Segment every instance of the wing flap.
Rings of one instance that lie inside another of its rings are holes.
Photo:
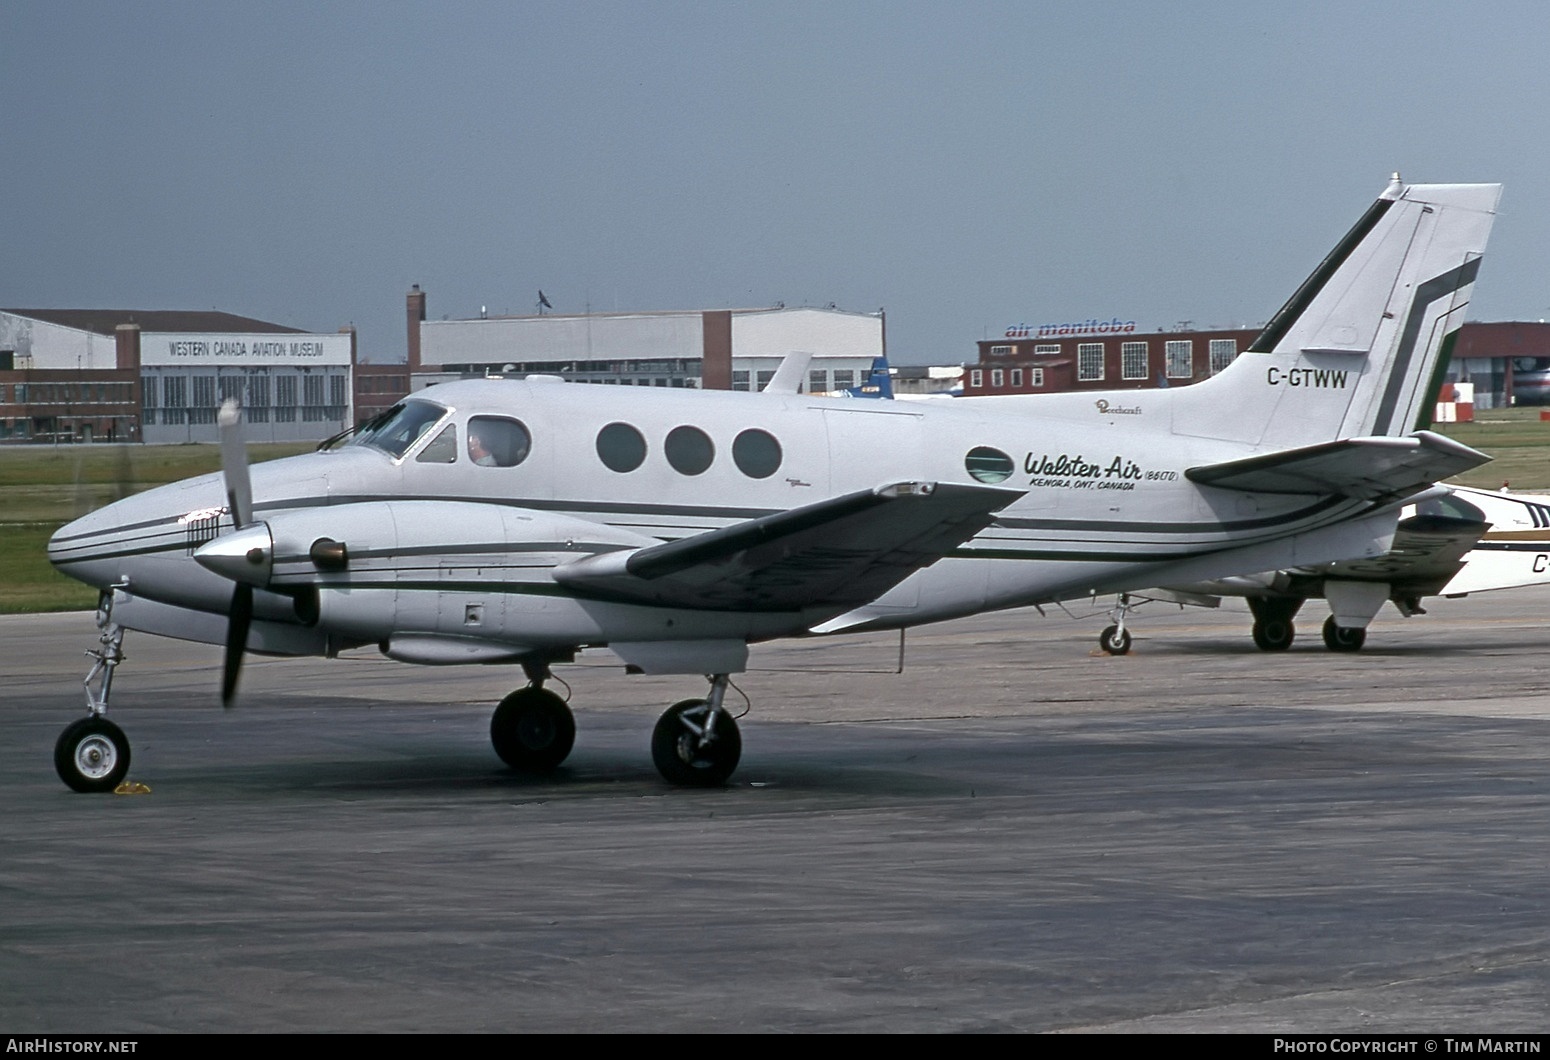
[[[1205,485],[1253,492],[1340,495],[1366,500],[1382,500],[1400,497],[1488,462],[1491,458],[1461,443],[1429,431],[1419,431],[1407,437],[1367,437],[1342,440],[1193,468],[1184,472],[1190,480]]]
[[[1020,491],[952,484],[902,483],[838,497],[687,538],[637,550],[597,555],[554,569],[555,580],[569,588],[595,596],[665,606],[744,611],[785,611],[815,608],[848,609],[870,601],[972,537],[991,522],[994,513],[1020,496]]]

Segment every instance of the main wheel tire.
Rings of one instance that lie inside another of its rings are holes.
[[[1339,652],[1359,652],[1365,643],[1366,629],[1357,627],[1342,627],[1337,624],[1332,614],[1325,621],[1322,632],[1325,645],[1329,650]]]
[[[1122,630],[1116,625],[1110,625],[1101,632],[1099,639],[1099,643],[1102,650],[1111,655],[1122,655],[1127,654],[1131,647],[1132,641],[1129,632]]]
[[[716,712],[711,738],[706,742],[684,723],[692,722],[696,729],[702,729],[710,709],[705,700],[693,699],[680,702],[667,710],[659,719],[654,729],[651,744],[653,761],[663,777],[671,783],[685,786],[710,787],[723,785],[734,771],[740,759],[741,749],[740,732],[735,720],[723,710]]]
[[[1295,636],[1295,627],[1291,621],[1279,619],[1268,619],[1255,622],[1253,628],[1253,639],[1256,646],[1263,651],[1282,651],[1290,648]]]
[[[528,772],[548,772],[559,766],[572,750],[576,732],[574,717],[567,705],[556,694],[540,688],[528,687],[513,692],[500,703],[492,716],[490,729],[491,741],[498,756],[511,768]]]
[[[115,789],[126,776],[131,760],[130,745],[122,730],[112,722],[101,716],[90,716],[73,723],[64,730],[56,743],[54,759],[57,773],[69,788],[82,793],[109,792]]]

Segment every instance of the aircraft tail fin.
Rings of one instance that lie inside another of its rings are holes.
[[[864,397],[891,400],[894,396],[891,378],[891,370],[885,355],[873,359],[868,378],[865,383],[848,391],[852,397]]]
[[[1397,177],[1278,312],[1249,348],[1211,381],[1173,391],[1175,433],[1245,442],[1273,450],[1348,438],[1404,435],[1427,427],[1457,329],[1461,324],[1497,208],[1501,185],[1404,185]],[[1223,407],[1236,410],[1231,418],[1220,415]]]

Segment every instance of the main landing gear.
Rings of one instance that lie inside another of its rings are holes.
[[[86,693],[88,716],[67,726],[56,743],[54,758],[57,773],[67,786],[78,793],[112,792],[126,776],[131,760],[130,744],[121,729],[105,717],[114,670],[125,658],[122,650],[123,628],[112,621],[112,590],[101,595],[96,620],[100,630],[99,648],[87,652],[95,661],[83,683]]]
[[[652,758],[661,775],[672,784],[708,788],[723,784],[735,770],[741,756],[741,737],[736,721],[722,706],[729,679],[728,674],[713,675],[707,698],[685,700],[666,710],[654,727],[651,743]],[[546,664],[523,664],[531,683],[505,697],[491,718],[491,739],[498,756],[513,769],[533,773],[551,772],[561,764],[573,748],[576,730],[573,713],[559,696],[542,686],[551,674]]]
[[[1255,645],[1263,651],[1284,651],[1290,647],[1295,637],[1294,617],[1305,601],[1300,598],[1266,598],[1248,597],[1248,604],[1255,619],[1252,634]]]
[[[1366,629],[1358,627],[1342,627],[1337,624],[1334,615],[1326,617],[1322,632],[1324,643],[1329,650],[1339,652],[1359,652],[1365,643]]]
[[[664,778],[671,783],[687,786],[709,787],[722,785],[737,767],[741,752],[741,736],[736,722],[722,705],[729,678],[725,673],[711,676],[711,687],[707,698],[685,700],[668,709],[659,719],[654,729],[651,744],[653,761]]]
[[[531,684],[508,695],[499,705],[492,716],[490,730],[492,743],[499,757],[513,769],[537,773],[549,772],[558,767],[572,750],[576,731],[574,716],[560,696],[542,687],[550,673],[547,664],[523,664]]]

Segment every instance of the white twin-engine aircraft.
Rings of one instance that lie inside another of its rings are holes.
[[[631,672],[708,675],[709,694],[669,708],[653,730],[652,759],[671,783],[719,785],[738,763],[742,738],[722,702],[730,674],[745,670],[750,643],[779,637],[900,628],[979,612],[1385,553],[1403,502],[1488,458],[1414,425],[1429,403],[1468,300],[1499,197],[1499,185],[1404,185],[1396,179],[1242,355],[1214,379],[1186,388],[906,403],[823,400],[796,394],[796,367],[759,394],[577,386],[536,379],[451,382],[413,395],[336,448],[247,468],[235,414],[225,410],[224,470],[122,500],[60,529],[49,545],[53,564],[102,591],[99,659],[87,679],[88,716],[67,727],[55,748],[58,773],[76,791],[112,790],[126,774],[131,748],[104,712],[125,629],[227,645],[223,697],[231,700],[243,652],[324,656],[369,644],[406,663],[519,663],[528,681],[496,707],[490,730],[497,754],[516,770],[551,770],[569,754],[576,730],[569,707],[544,685],[552,667],[589,648],[609,648]]]

